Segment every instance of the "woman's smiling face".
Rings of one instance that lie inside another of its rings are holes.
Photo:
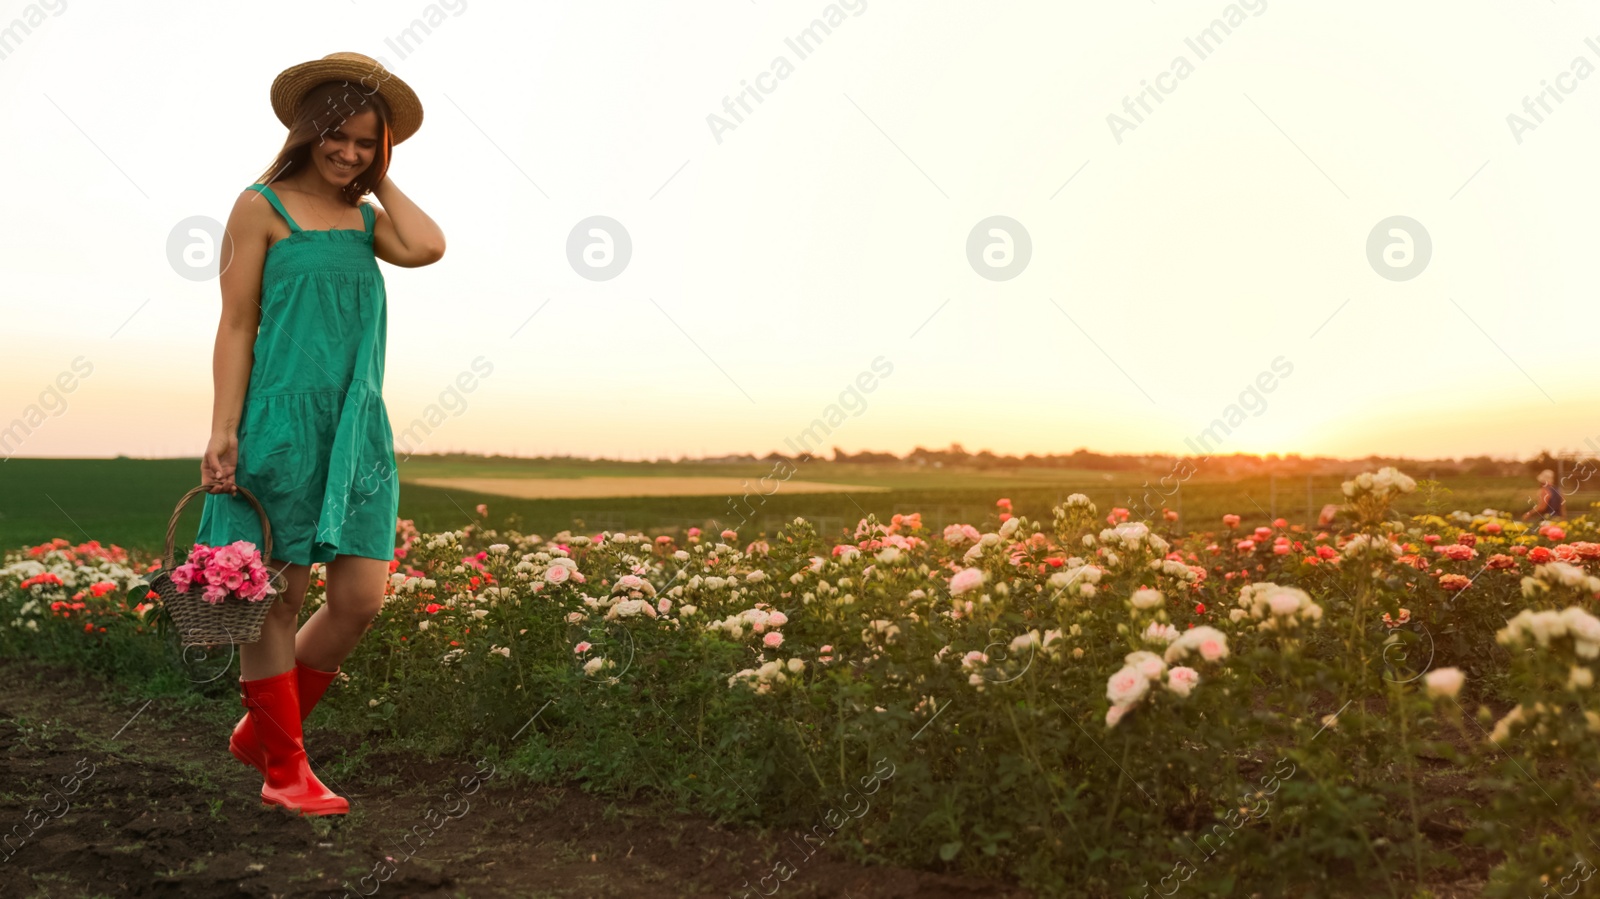
[[[380,136],[378,117],[373,110],[369,109],[348,117],[342,117],[321,136],[321,141],[310,146],[310,154],[316,169],[329,184],[342,187],[366,169],[373,161]]]

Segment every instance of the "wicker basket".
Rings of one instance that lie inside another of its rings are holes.
[[[271,572],[271,583],[277,593],[256,602],[231,595],[220,603],[207,602],[203,596],[204,585],[192,585],[189,591],[180,591],[169,577],[174,567],[174,541],[180,515],[187,502],[196,495],[208,491],[204,485],[192,489],[181,498],[173,512],[167,528],[162,568],[150,581],[150,587],[170,615],[184,646],[199,645],[207,646],[256,643],[259,639],[262,624],[275,599],[288,587],[281,572]],[[270,523],[262,506],[252,493],[241,486],[238,491],[258,513],[263,535],[261,559],[270,568],[272,541]]]

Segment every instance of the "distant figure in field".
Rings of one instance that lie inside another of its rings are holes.
[[[1321,527],[1328,527],[1334,523],[1342,506],[1335,504],[1326,504],[1322,509],[1318,518],[1318,525]]]
[[[1537,516],[1543,518],[1564,518],[1564,497],[1555,484],[1555,473],[1547,468],[1539,474],[1537,479],[1540,485],[1539,499],[1534,508],[1523,514],[1523,520],[1529,520]]]

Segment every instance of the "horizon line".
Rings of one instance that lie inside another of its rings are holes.
[[[972,460],[988,457],[1001,460],[1060,459],[1081,455],[1109,459],[1145,460],[1152,459],[1234,459],[1264,462],[1340,462],[1387,461],[1407,463],[1457,463],[1478,458],[1499,463],[1524,464],[1546,457],[1561,461],[1583,462],[1582,451],[1551,451],[1545,448],[1529,456],[1484,454],[1441,457],[1430,457],[1377,453],[1360,456],[1305,455],[1298,453],[1256,453],[1237,451],[1227,454],[1182,454],[1158,451],[1136,452],[1109,452],[1080,447],[1071,451],[1011,453],[1001,453],[986,449],[970,451],[954,444],[943,449],[917,447],[902,455],[887,451],[869,450],[843,451],[844,460],[838,458],[840,448],[834,447],[834,457],[810,453],[791,455],[775,450],[760,454],[750,451],[692,456],[687,454],[631,458],[616,456],[576,454],[547,454],[529,455],[513,452],[450,451],[431,453],[404,453],[405,461],[415,458],[467,457],[488,459],[559,460],[637,464],[672,464],[737,461],[760,461],[777,458],[836,463],[856,462],[855,456],[891,457],[896,462],[910,462],[919,456],[941,456],[956,455]],[[18,454],[0,457],[0,464],[15,458],[39,461],[111,461],[122,459],[146,461],[200,460],[201,454],[146,455],[112,454],[34,456]],[[862,464],[891,464],[885,459],[863,459]]]

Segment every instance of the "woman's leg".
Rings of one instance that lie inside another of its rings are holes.
[[[321,783],[309,767],[303,744],[295,648],[296,626],[309,583],[309,566],[293,565],[273,560],[270,567],[283,571],[288,585],[268,611],[258,642],[240,646],[241,691],[247,714],[230,739],[230,749],[236,757],[259,768],[265,777],[260,796],[264,802],[316,815],[348,813],[348,802]],[[239,745],[241,729],[251,738]]]
[[[240,674],[242,680],[256,680],[272,676],[292,669],[295,663],[296,627],[309,584],[310,576],[309,566],[290,563],[273,559],[269,565],[274,571],[283,570],[288,587],[273,603],[262,625],[259,642],[240,645]]]
[[[325,671],[334,671],[353,650],[381,608],[385,595],[385,585],[389,575],[389,564],[386,560],[348,555],[338,555],[329,563],[326,581],[326,602],[310,616],[295,638],[293,656],[306,666]]]

